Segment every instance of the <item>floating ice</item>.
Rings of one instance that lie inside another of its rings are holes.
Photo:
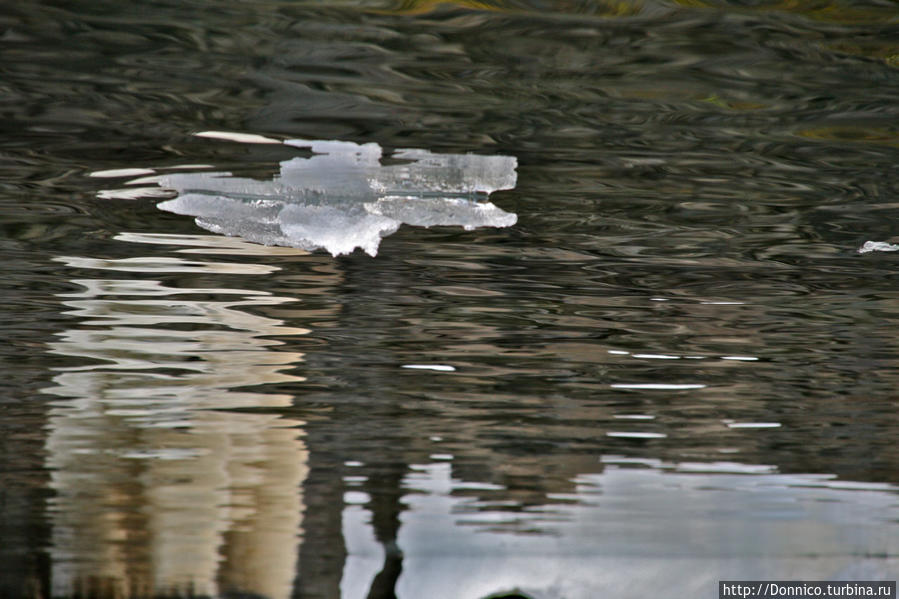
[[[610,431],[605,434],[610,437],[622,438],[645,439],[653,439],[666,438],[667,434],[662,433],[627,431]]]
[[[704,384],[672,384],[650,383],[622,383],[618,384],[612,384],[611,387],[615,389],[630,389],[653,390],[686,390],[701,389],[707,386]]]
[[[177,197],[159,204],[160,209],[179,214],[194,216],[198,225],[216,233],[240,237],[262,244],[296,247],[308,250],[322,248],[334,255],[349,254],[359,247],[374,257],[382,238],[395,232],[401,224],[420,226],[455,225],[469,230],[480,227],[509,227],[517,221],[516,215],[502,210],[485,199],[491,192],[516,186],[515,157],[448,154],[433,154],[425,150],[403,149],[394,152],[388,165],[381,165],[382,150],[379,145],[332,141],[288,140],[284,144],[312,150],[311,158],[295,158],[281,163],[281,173],[270,182],[236,177],[224,172],[178,173],[159,176],[156,183],[177,193]]]
[[[426,370],[438,371],[445,372],[452,372],[456,370],[454,366],[439,364],[408,364],[406,365],[402,365],[403,368],[411,369]]]
[[[894,251],[899,251],[899,245],[891,244],[886,242],[872,241],[866,241],[860,249],[859,247],[858,253],[866,253],[874,251],[885,251],[889,252]]]

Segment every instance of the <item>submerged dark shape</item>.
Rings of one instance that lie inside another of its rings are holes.
[[[516,215],[502,210],[485,199],[494,190],[514,188],[516,181],[516,158],[506,156],[484,156],[469,154],[434,154],[426,150],[400,149],[391,155],[399,164],[381,165],[382,148],[376,143],[360,144],[337,141],[288,140],[285,144],[310,149],[314,154],[309,158],[295,158],[282,162],[280,175],[269,181],[233,177],[228,173],[179,173],[160,177],[159,185],[177,191],[178,197],[159,203],[159,208],[174,213],[194,216],[198,225],[216,233],[239,236],[258,243],[311,249],[324,248],[333,255],[347,254],[359,247],[372,256],[376,255],[381,238],[394,232],[404,223],[417,226],[454,225],[470,230],[479,227],[508,227],[517,221]]]

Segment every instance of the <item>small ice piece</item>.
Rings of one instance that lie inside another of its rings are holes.
[[[744,429],[749,428],[754,429],[773,428],[777,428],[781,427],[781,423],[773,422],[730,422],[726,424],[730,428],[735,428]]]
[[[897,245],[885,242],[875,241],[866,241],[858,251],[861,254],[876,251],[882,251],[886,252],[899,251],[899,245]]]
[[[120,169],[113,169],[96,171],[89,173],[89,177],[100,178],[109,178],[130,177],[146,175],[155,173],[154,169],[144,168],[124,168]]]
[[[654,439],[665,438],[668,436],[662,433],[644,432],[639,432],[635,431],[631,432],[627,431],[610,431],[605,434],[610,437],[621,438],[644,439]]]
[[[329,140],[287,140],[285,144],[311,150],[314,154],[308,158],[294,158],[281,163],[280,174],[269,182],[237,177],[227,172],[171,173],[158,178],[160,187],[174,191],[178,197],[158,204],[159,209],[194,217],[199,226],[219,234],[239,236],[259,244],[289,246],[308,250],[323,248],[335,256],[352,253],[357,247],[375,257],[382,238],[393,233],[403,224],[418,226],[460,226],[467,230],[483,227],[509,227],[516,223],[517,215],[502,210],[485,199],[491,192],[515,187],[517,162],[514,157],[449,154],[433,154],[425,150],[399,149],[391,156],[396,163],[381,165],[382,149],[375,143],[361,144]],[[218,132],[203,132],[200,136],[233,139]]]
[[[622,383],[618,384],[611,384],[611,387],[615,389],[631,389],[654,390],[686,390],[701,389],[707,386],[703,384],[666,384],[644,383]]]
[[[269,138],[256,134],[239,133],[235,132],[213,131],[204,131],[194,134],[197,137],[226,140],[242,143],[261,144],[278,144],[283,143],[276,139]]]
[[[453,366],[448,365],[436,364],[409,364],[407,365],[402,365],[402,367],[407,369],[428,370],[446,372],[452,372],[456,370]]]

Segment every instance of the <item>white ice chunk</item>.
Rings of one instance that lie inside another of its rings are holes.
[[[124,168],[120,169],[113,169],[96,171],[89,173],[89,177],[104,178],[133,177],[133,176],[146,175],[155,173],[154,169],[142,168]]]
[[[418,226],[461,226],[467,230],[479,227],[507,227],[516,223],[517,215],[502,210],[486,200],[486,195],[500,189],[511,189],[516,185],[515,157],[447,154],[433,154],[425,150],[403,149],[393,152],[393,164],[381,165],[382,150],[379,145],[323,140],[288,140],[287,145],[310,149],[314,154],[309,158],[295,158],[281,163],[281,173],[269,182],[231,176],[227,172],[175,173],[160,177],[159,186],[176,191],[178,197],[158,204],[160,209],[180,214],[194,216],[198,225],[216,233],[241,237],[261,244],[290,246],[305,249],[323,248],[334,255],[347,254],[359,247],[374,257],[382,238],[393,233],[403,224]]]
[[[866,253],[874,251],[884,251],[888,252],[895,251],[899,251],[899,245],[891,244],[886,242],[874,241],[866,241],[860,249],[859,247],[858,253]]]
[[[277,144],[281,143],[279,140],[255,134],[250,134],[233,132],[215,131],[204,131],[195,133],[195,136],[207,138],[228,140],[240,143],[271,144]]]

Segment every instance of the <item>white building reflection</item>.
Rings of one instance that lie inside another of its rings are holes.
[[[829,475],[780,475],[773,467],[723,463],[667,463],[605,455],[603,472],[575,476],[571,492],[548,497],[556,503],[513,510],[507,501],[491,502],[486,498],[503,487],[457,479],[447,455],[436,461],[412,466],[402,485],[406,492],[397,543],[404,557],[394,594],[401,599],[483,599],[512,593],[534,599],[590,599],[596,597],[634,598],[676,596],[709,596],[721,580],[892,580],[899,565],[899,506],[895,484],[842,482]],[[343,599],[363,598],[383,565],[384,553],[371,526],[372,514],[363,505],[365,498],[351,491],[345,498],[343,530],[348,552],[340,588]]]
[[[274,599],[290,596],[296,571],[304,505],[301,486],[307,475],[308,452],[303,441],[302,422],[268,413],[226,411],[238,408],[278,408],[291,405],[291,395],[253,392],[251,386],[304,380],[290,371],[304,359],[302,353],[281,350],[275,338],[309,333],[251,310],[294,300],[258,291],[168,285],[143,273],[157,273],[166,280],[199,281],[204,274],[268,274],[272,266],[187,259],[180,256],[112,260],[72,257],[58,259],[71,268],[104,270],[109,278],[74,279],[83,289],[62,298],[79,320],[53,345],[52,352],[89,361],[88,365],[60,369],[49,392],[59,397],[50,410],[46,462],[52,474],[52,594],[112,597],[182,594],[217,596],[225,592],[243,592]],[[218,236],[129,235],[123,240],[193,246],[207,254],[293,251],[265,248]],[[132,274],[132,279],[113,275],[115,271]]]

